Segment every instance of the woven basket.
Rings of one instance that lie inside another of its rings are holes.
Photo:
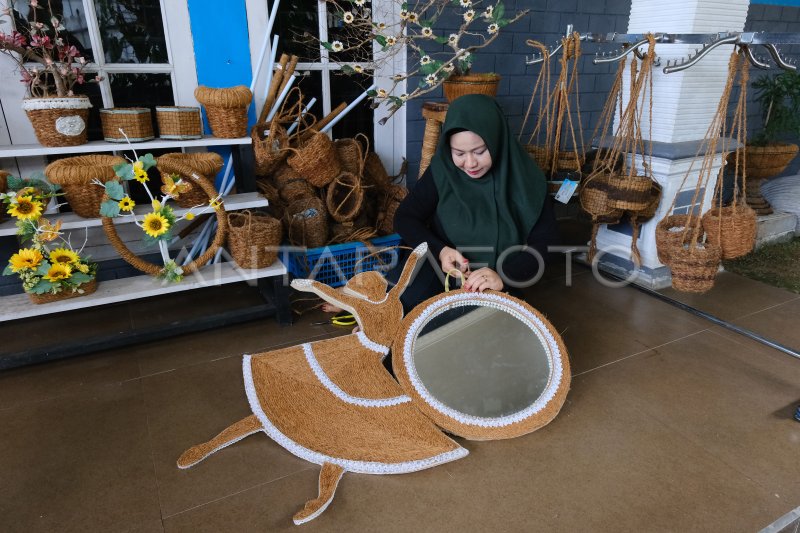
[[[177,140],[196,139],[202,138],[202,126],[201,111],[199,107],[181,106],[156,106],[156,114],[160,138]]]
[[[27,98],[23,100],[22,107],[31,122],[38,141],[41,145],[49,147],[75,146],[87,143],[87,126],[89,114],[89,110],[92,106],[88,97],[81,96],[73,97],[43,98]]]
[[[327,214],[324,203],[319,198],[318,197],[303,198],[291,203],[286,209],[285,216],[287,236],[292,245],[309,248],[315,248],[326,244],[328,237],[328,229]]]
[[[561,171],[576,172],[582,169],[585,158],[576,158],[576,151],[567,151],[563,150],[558,152],[555,164],[555,171]],[[552,162],[548,163],[549,158],[553,153],[544,146],[536,145],[526,145],[525,148],[529,155],[544,172],[551,172]]]
[[[799,147],[795,144],[790,144],[781,143],[762,147],[746,145],[746,174],[748,178],[755,179],[767,179],[782,173],[797,154]],[[730,162],[735,155],[735,152],[728,156]]]
[[[653,180],[648,177],[635,175],[634,176],[612,175],[608,179],[608,203],[609,207],[635,213],[646,211],[652,202],[651,193]]]
[[[402,201],[408,195],[408,190],[404,187],[400,185],[390,185],[386,190],[384,198],[376,220],[376,226],[380,235],[386,235],[394,233],[394,219],[396,211]]]
[[[621,216],[623,211],[613,208],[609,205],[608,196],[608,183],[609,175],[604,172],[596,172],[588,177],[581,186],[579,194],[580,205],[586,213],[593,217],[608,216],[617,213]]]
[[[280,221],[270,216],[246,211],[228,213],[228,247],[237,265],[243,268],[265,268],[273,263],[277,258],[277,252],[282,236],[282,225]]]
[[[251,136],[256,165],[255,172],[257,176],[268,176],[272,174],[288,156],[289,139],[285,128],[273,120],[272,124],[264,123],[259,123],[254,126],[251,131]]]
[[[721,260],[721,249],[717,246],[708,243],[693,245],[689,244],[671,251],[668,265],[671,271],[673,288],[681,292],[704,293],[713,287]]]
[[[194,93],[197,100],[205,106],[209,125],[214,136],[222,138],[236,138],[245,136],[247,132],[248,118],[247,113],[249,105],[252,99],[252,94],[248,87],[242,86],[227,88],[214,88],[199,86]]]
[[[391,184],[391,178],[385,168],[378,154],[374,152],[369,152],[365,159],[364,166],[363,181],[365,185],[373,186],[379,189],[383,189],[387,187]]]
[[[364,191],[361,185],[361,181],[358,175],[350,172],[344,171],[333,182],[328,185],[326,195],[326,207],[331,217],[337,222],[345,222],[350,221],[356,218],[360,212],[364,201]]]
[[[266,209],[273,217],[279,220],[283,220],[286,204],[281,198],[278,190],[273,181],[265,178],[257,179],[256,186],[268,202],[268,206]]]
[[[692,222],[689,215],[681,214],[677,215],[670,215],[661,220],[657,225],[655,231],[657,254],[659,261],[664,264],[668,264],[673,251],[684,248],[682,246],[691,239],[691,231],[687,232],[684,238],[684,229]]]
[[[735,207],[716,207],[708,210],[702,217],[703,228],[708,242],[720,247],[722,252],[722,259],[732,259],[746,255],[752,250],[755,244],[757,229],[757,219],[755,211],[746,205],[740,205]]]
[[[329,184],[343,171],[334,145],[325,133],[313,132],[298,149],[293,149],[293,153],[288,157],[287,162],[292,168],[306,179],[314,187],[321,188]]]
[[[57,293],[48,293],[42,294],[26,293],[33,304],[44,304],[92,294],[97,290],[97,280],[93,279],[81,285],[79,287],[83,292],[63,290]]]
[[[181,207],[188,208],[200,205],[207,204],[210,200],[204,189],[194,183],[183,171],[190,169],[201,176],[214,191],[214,179],[223,166],[222,156],[214,152],[201,152],[199,153],[171,153],[160,156],[157,160],[157,167],[162,174],[178,174],[191,188],[186,192],[179,195],[174,201]]]
[[[100,216],[100,207],[105,189],[92,181],[97,180],[103,183],[117,179],[113,166],[126,163],[125,158],[109,155],[85,155],[57,160],[46,167],[44,172],[49,181],[61,187],[68,202],[75,214],[85,218],[96,218]]]
[[[313,187],[298,173],[284,163],[278,169],[273,175],[276,187],[281,199],[288,204],[304,198],[315,197],[315,192]]]
[[[489,96],[496,96],[500,77],[498,74],[490,73],[481,73],[483,74],[451,75],[441,83],[442,85],[445,97],[450,102],[461,96],[468,94],[483,94]]]
[[[361,143],[356,139],[350,138],[334,140],[334,144],[339,161],[344,171],[355,175],[360,178],[364,175],[365,160]]]
[[[151,111],[149,108],[132,107],[128,108],[108,108],[100,110],[100,115],[104,140],[108,142],[120,143],[131,142],[141,142],[154,139]]]

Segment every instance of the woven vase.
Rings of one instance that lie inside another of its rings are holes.
[[[753,249],[756,240],[757,226],[757,217],[755,211],[746,205],[739,205],[720,208],[716,207],[708,210],[702,217],[703,228],[708,242],[721,248],[722,259],[732,259],[746,255]]]
[[[204,178],[212,187],[217,173],[221,170],[223,163],[222,157],[214,152],[201,152],[199,153],[171,153],[160,156],[157,160],[157,167],[162,174],[176,174],[182,177],[189,187],[188,191],[179,195],[174,201],[181,207],[188,208],[200,205],[207,204],[210,200],[208,196],[203,189],[195,185],[183,175],[187,167]]]
[[[483,73],[481,74],[451,75],[442,82],[443,91],[446,99],[450,102],[461,96],[468,94],[483,94],[489,96],[496,96],[498,86],[500,79],[500,75],[493,73]]]
[[[113,166],[126,163],[124,158],[116,156],[95,154],[72,157],[58,160],[48,165],[44,172],[49,181],[61,187],[68,202],[75,214],[85,218],[96,218],[100,216],[100,207],[105,189],[93,181],[97,180],[103,183],[117,179]]]
[[[228,247],[237,265],[243,268],[265,268],[274,263],[277,258],[279,245],[282,237],[282,225],[280,221],[270,216],[246,210],[228,213]]]
[[[292,203],[286,208],[285,215],[287,234],[288,238],[292,245],[310,248],[315,248],[326,244],[328,237],[328,229],[327,214],[324,203],[319,198],[311,197],[300,199]]]
[[[314,132],[288,157],[287,162],[293,169],[307,180],[314,187],[321,188],[329,184],[341,173],[342,169],[334,144],[325,133]]]
[[[669,265],[672,275],[672,285],[677,291],[695,293],[704,293],[712,288],[721,262],[721,249],[717,246],[707,243],[703,244],[685,245],[670,252]]]
[[[49,147],[75,146],[87,143],[87,126],[89,114],[89,110],[92,106],[88,97],[84,96],[74,96],[72,97],[40,98],[27,98],[23,100],[22,107],[31,122],[38,141],[41,145]]]
[[[249,105],[252,99],[252,94],[247,86],[239,86],[228,88],[214,88],[199,86],[195,91],[195,98],[205,106],[209,125],[214,136],[222,138],[236,138],[245,136],[247,132],[248,118],[247,113]]]
[[[92,280],[81,285],[78,287],[84,292],[70,291],[61,291],[57,293],[46,293],[42,294],[26,293],[33,304],[43,304],[89,295],[95,292],[97,288],[97,279],[92,279]]]

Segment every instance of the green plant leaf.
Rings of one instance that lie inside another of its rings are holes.
[[[377,91],[373,89],[367,91],[367,96],[369,97],[373,97],[373,98],[377,96]]]
[[[144,169],[146,171],[153,167],[157,165],[157,161],[152,154],[148,153],[138,159],[143,163]]]
[[[386,38],[385,36],[381,35],[376,35],[375,34],[374,39],[377,43],[383,47],[385,47],[387,43]]]
[[[109,181],[105,183],[105,191],[108,196],[113,200],[118,201],[125,197],[125,193],[121,183],[117,181]]]
[[[100,216],[113,218],[119,216],[120,210],[118,202],[113,200],[107,200],[102,202],[100,210]]]
[[[441,44],[445,44],[449,41],[448,40],[446,37],[442,36],[435,36],[434,39],[437,43]]]
[[[8,176],[7,181],[7,186],[9,190],[15,191],[20,189],[24,187],[24,181],[22,178],[14,176]]]
[[[500,21],[505,13],[505,8],[503,3],[502,2],[498,2],[493,11],[493,19],[496,21]]]
[[[341,71],[345,74],[351,74],[355,73],[355,70],[349,65],[345,64],[341,66]]]
[[[77,285],[87,283],[94,278],[88,274],[85,274],[81,272],[74,272],[70,278],[70,281]]]
[[[9,264],[4,268],[3,273],[3,275],[17,275],[13,271],[10,264]]]
[[[51,267],[51,264],[47,261],[42,261],[44,262],[40,263],[36,271],[36,274],[42,276],[46,275]]]
[[[42,279],[34,285],[29,291],[30,292],[36,294],[44,294],[52,291],[56,286],[52,282]]]
[[[333,48],[331,43],[325,41],[321,41],[321,43],[320,43],[323,47],[329,51],[333,51]]]
[[[134,177],[133,168],[132,164],[128,163],[120,163],[113,166],[114,171],[117,176],[124,180],[132,180]]]

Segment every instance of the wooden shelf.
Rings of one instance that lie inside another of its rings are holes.
[[[262,207],[266,207],[269,203],[260,193],[253,192],[231,195],[223,198],[226,211],[232,211]],[[98,227],[102,225],[102,218],[84,218],[70,212],[68,213],[54,213],[44,215],[54,223],[57,219],[62,221],[62,230],[78,229],[92,227]],[[17,235],[16,219],[11,219],[0,224],[0,236]],[[153,210],[148,204],[135,207],[134,211],[139,217]],[[132,222],[132,217],[123,215],[114,219],[114,224],[123,224]],[[177,216],[182,216],[190,209],[175,206],[174,211]]]
[[[26,157],[65,154],[74,154],[121,151],[129,151],[133,148],[138,152],[147,150],[177,148],[185,148],[215,146],[231,146],[248,144],[252,142],[251,137],[229,138],[219,138],[211,136],[207,136],[200,139],[190,140],[171,140],[159,139],[131,144],[123,143],[114,143],[103,141],[92,141],[82,145],[63,147],[44,147],[39,144],[0,146],[0,158]]]
[[[25,318],[85,308],[202,288],[287,274],[287,268],[277,259],[271,266],[263,269],[241,269],[234,263],[220,263],[206,265],[191,275],[186,276],[180,283],[169,283],[147,275],[98,282],[97,291],[92,294],[44,304],[33,304],[26,294],[21,294],[2,297],[2,306],[0,306],[0,322]]]

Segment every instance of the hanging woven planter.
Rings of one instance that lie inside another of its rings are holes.
[[[611,217],[617,223],[622,215],[622,210],[616,209],[611,207],[608,200],[609,190],[609,173],[602,171],[597,171],[588,177],[582,184],[579,194],[579,199],[582,209],[593,218],[601,216],[607,218]],[[618,215],[615,220],[612,215]]]
[[[288,238],[292,245],[308,248],[314,248],[325,245],[328,239],[328,231],[327,214],[324,202],[315,196],[308,198],[303,198],[291,203],[286,209],[285,218]]]
[[[361,181],[358,175],[348,172],[343,172],[327,187],[326,200],[326,207],[331,217],[337,222],[345,222],[355,219],[361,210],[364,199],[364,191],[361,185]]]
[[[298,173],[286,164],[282,164],[274,174],[275,185],[281,198],[285,203],[289,204],[301,199],[315,196],[314,188]]]
[[[672,285],[677,291],[695,293],[704,293],[712,288],[721,262],[721,249],[717,246],[707,243],[690,243],[671,251],[668,264],[672,274]]]
[[[689,225],[693,223],[689,215],[681,214],[676,215],[670,215],[661,220],[657,225],[655,231],[655,235],[657,250],[657,255],[660,262],[664,264],[669,264],[670,257],[674,251],[681,249],[687,244],[691,237],[691,232],[686,230]]]
[[[712,208],[703,215],[702,222],[705,233],[708,242],[720,247],[722,251],[722,259],[732,259],[746,255],[753,249],[756,240],[757,226],[756,212],[746,205],[719,207]]]
[[[282,237],[282,225],[280,221],[270,216],[246,210],[228,213],[228,247],[237,265],[243,268],[265,268],[274,263],[277,258],[279,245]]]
[[[222,138],[236,138],[245,136],[247,132],[248,118],[247,113],[249,105],[252,99],[252,94],[247,86],[237,86],[229,88],[214,88],[198,86],[194,94],[196,99],[205,106],[209,125],[214,136]]]
[[[160,172],[170,175],[178,175],[185,181],[190,188],[187,192],[182,193],[174,200],[180,207],[189,208],[207,203],[211,200],[205,190],[215,190],[214,185],[214,179],[223,166],[222,156],[214,152],[203,152],[201,153],[171,153],[160,156],[157,161],[157,167]],[[209,187],[202,188],[192,181],[189,176],[182,174],[188,169],[199,175]]]
[[[115,165],[126,163],[125,158],[108,155],[86,155],[57,160],[45,167],[45,174],[49,181],[61,187],[68,202],[74,213],[85,218],[96,218],[100,216],[100,206],[104,193],[104,188],[96,183],[95,179],[103,183],[117,179],[114,169]]]
[[[653,180],[649,177],[637,175],[627,176],[617,174],[608,176],[608,204],[610,208],[636,213],[641,211],[645,211],[652,202],[652,188]]]
[[[321,188],[329,184],[341,173],[342,169],[334,144],[326,134],[319,132],[312,132],[297,149],[290,149],[293,153],[288,157],[287,162],[293,169],[307,180],[314,187]]]

